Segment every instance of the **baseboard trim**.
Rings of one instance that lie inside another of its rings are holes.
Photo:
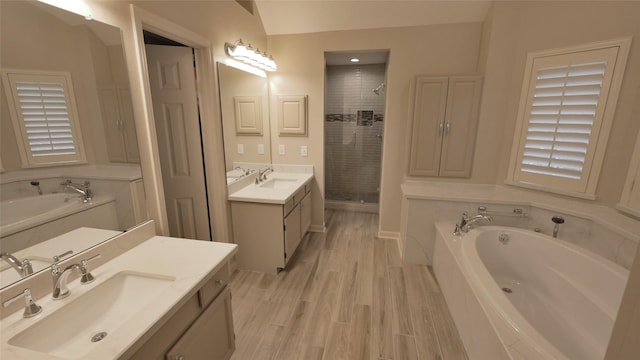
[[[398,232],[384,231],[380,230],[379,232],[378,230],[378,237],[381,238],[392,239],[398,241],[400,240],[400,233]]]

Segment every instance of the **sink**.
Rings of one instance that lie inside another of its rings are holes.
[[[21,275],[7,263],[0,268],[0,287],[4,287],[17,281],[22,279]],[[29,257],[34,273],[43,269],[50,266],[53,262],[53,260],[49,258],[33,257]]]
[[[280,189],[286,189],[290,188],[294,186],[297,180],[298,179],[278,178],[273,178],[268,180],[264,183],[260,185],[259,186],[263,188]]]
[[[76,359],[83,358],[100,344],[102,339],[107,343],[110,334],[126,326],[131,317],[151,303],[161,292],[172,284],[175,278],[161,275],[124,271],[116,274],[88,291],[16,335],[7,342],[11,345],[64,358]],[[46,307],[42,315],[46,315]]]

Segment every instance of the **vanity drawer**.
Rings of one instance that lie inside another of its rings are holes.
[[[286,217],[291,211],[295,206],[296,202],[295,201],[295,196],[294,196],[284,204],[283,211],[283,217]]]
[[[306,185],[305,185],[296,192],[294,196],[294,204],[296,204],[300,203],[300,202],[305,195],[306,193]]]
[[[229,266],[226,262],[222,267],[222,268],[218,270],[210,280],[202,286],[198,293],[201,308],[204,308],[216,297],[229,282],[230,276]]]

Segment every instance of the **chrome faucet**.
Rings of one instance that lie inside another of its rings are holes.
[[[63,270],[59,267],[58,263],[54,263],[51,267],[51,271],[53,279],[53,285],[52,298],[55,300],[63,299],[69,295],[70,291],[67,287],[68,278],[72,270],[78,270],[81,275],[80,283],[84,285],[90,283],[95,280],[94,276],[88,271],[88,263],[101,257],[101,254],[97,254],[87,259],[81,260],[80,264],[73,264],[68,266]]]
[[[258,176],[256,179],[256,184],[260,183],[259,182],[267,180],[267,176],[266,178],[267,172],[273,172],[273,169],[268,167],[261,169],[258,170]]]
[[[60,184],[66,189],[70,189],[79,193],[82,195],[82,199],[85,203],[92,200],[92,192],[90,188],[89,189],[90,182],[86,181],[81,184],[74,184],[71,180],[67,179]]]
[[[65,298],[70,294],[70,290],[67,288],[67,284],[68,278],[72,270],[79,270],[81,265],[75,264],[70,265],[63,270],[59,267],[57,263],[54,263],[51,267],[51,271],[53,279],[53,285],[52,298],[55,300],[59,300]]]
[[[1,253],[0,258],[1,258],[8,262],[11,266],[13,268],[22,276],[20,277],[25,277],[33,273],[33,269],[30,260],[24,259],[22,262],[12,255],[8,253]]]
[[[479,214],[471,218],[467,218],[463,225],[460,226],[460,231],[466,233],[472,228],[475,223],[482,221],[492,222],[494,220],[491,216],[483,214]]]

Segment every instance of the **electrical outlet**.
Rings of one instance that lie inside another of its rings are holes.
[[[280,144],[278,149],[279,153],[279,155],[285,155],[285,146],[284,144]]]
[[[257,150],[260,155],[264,154],[264,144],[258,144],[258,148],[257,149],[259,150]]]
[[[300,155],[304,157],[308,156],[308,147],[306,145],[302,145],[300,148]]]
[[[244,154],[244,145],[242,144],[237,144],[237,153],[240,154]]]

